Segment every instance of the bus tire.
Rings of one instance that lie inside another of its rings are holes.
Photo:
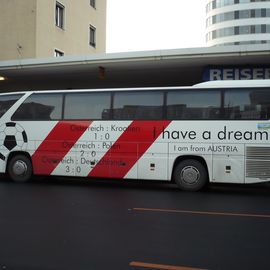
[[[8,163],[7,171],[9,176],[13,181],[18,182],[25,182],[29,181],[32,175],[32,165],[31,160],[25,155],[19,154],[14,156],[13,156]]]
[[[187,159],[178,163],[175,168],[173,174],[173,178],[180,189],[187,191],[197,191],[201,189],[207,184],[208,180],[208,176],[206,168],[200,161],[193,159]]]

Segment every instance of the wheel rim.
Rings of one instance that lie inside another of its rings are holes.
[[[181,172],[181,179],[187,184],[192,185],[196,184],[199,181],[200,177],[200,173],[198,169],[196,167],[192,166],[187,166],[183,168]]]
[[[24,176],[26,174],[27,170],[27,165],[24,161],[20,160],[17,160],[14,164],[12,168],[13,172],[16,176]]]

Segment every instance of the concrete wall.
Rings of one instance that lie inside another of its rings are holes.
[[[36,57],[36,45],[35,41],[36,37],[36,0],[27,0],[27,5],[25,1],[17,0],[1,0],[0,7],[0,59],[3,60],[14,59],[31,58]]]
[[[105,52],[106,38],[106,0],[97,1],[97,8],[90,7],[90,1],[86,0],[78,0],[74,1],[66,0],[59,0],[58,2],[64,6],[64,25],[63,29],[55,26],[55,0],[37,0],[37,26],[36,31],[37,57],[44,57],[53,56],[55,49],[62,51],[66,55],[90,54],[93,53]],[[97,40],[95,48],[89,45],[89,28],[92,24],[96,29],[96,36]]]
[[[55,12],[56,0],[1,0],[0,11],[0,60],[7,60],[31,58],[42,58],[53,57],[55,49],[64,52],[64,55],[75,55],[96,53],[105,52],[106,48],[106,0],[102,0],[96,1],[96,8],[91,7],[89,0],[58,0],[59,3],[64,6],[64,25],[63,30],[55,25]],[[89,30],[90,24],[96,28],[96,47],[89,46]]]

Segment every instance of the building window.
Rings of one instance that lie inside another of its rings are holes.
[[[94,0],[90,0],[90,5],[94,8],[96,8],[96,1]]]
[[[58,2],[56,2],[55,18],[55,22],[56,26],[63,29],[64,27],[64,9],[65,9],[63,5]]]
[[[96,28],[94,26],[90,25],[89,36],[90,36],[89,41],[90,46],[95,47],[96,47]]]
[[[64,52],[63,52],[59,50],[55,49],[54,53],[54,57],[60,57],[64,56]]]

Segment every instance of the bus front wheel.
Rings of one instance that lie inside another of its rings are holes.
[[[208,175],[205,167],[200,161],[193,159],[187,159],[178,163],[175,168],[173,173],[173,177],[176,183],[180,189],[187,191],[197,191],[203,188],[207,183],[208,179]]]
[[[13,181],[18,182],[24,182],[29,181],[32,175],[32,164],[30,159],[25,155],[16,155],[11,158],[8,164],[7,171],[9,176]]]

